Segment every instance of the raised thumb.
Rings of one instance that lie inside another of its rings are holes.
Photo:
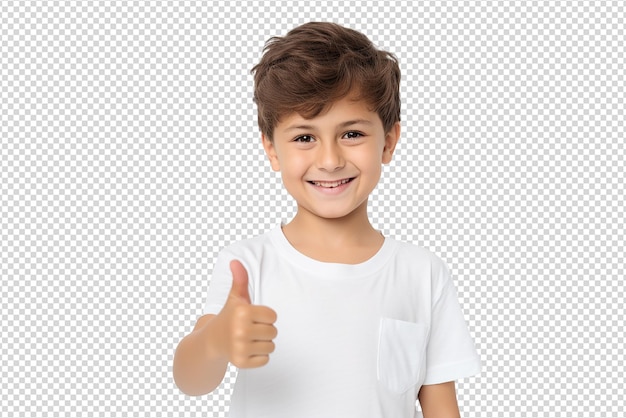
[[[230,263],[230,268],[232,275],[232,286],[230,294],[239,298],[244,299],[247,303],[251,303],[248,287],[248,274],[245,268],[240,261],[236,260],[232,260]]]

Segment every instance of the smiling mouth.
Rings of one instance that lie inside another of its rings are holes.
[[[348,178],[346,179],[334,181],[308,181],[309,183],[319,187],[332,188],[334,188],[340,186],[340,185],[348,183],[354,179],[355,178]]]

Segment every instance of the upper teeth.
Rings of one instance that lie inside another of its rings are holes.
[[[325,187],[330,188],[336,187],[342,184],[344,184],[350,181],[350,179],[345,179],[343,180],[331,182],[323,182],[313,181],[313,183],[317,186]]]

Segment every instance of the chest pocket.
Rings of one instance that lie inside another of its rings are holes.
[[[421,369],[424,359],[427,340],[427,327],[423,324],[382,317],[381,319],[378,346],[377,373],[378,381],[394,394],[401,394],[416,385],[419,380]]]

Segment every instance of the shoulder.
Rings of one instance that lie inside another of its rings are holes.
[[[445,262],[437,255],[425,247],[410,243],[396,240],[392,238],[390,239],[394,241],[397,249],[396,257],[400,262],[405,263],[428,266],[434,273],[439,274],[448,269]]]
[[[439,293],[442,289],[450,280],[450,271],[442,258],[427,248],[414,244],[395,240],[396,252],[395,263],[403,269],[408,269],[412,272],[420,272],[419,276],[427,279],[434,294]]]
[[[274,230],[270,230],[262,234],[232,242],[224,247],[220,252],[235,255],[241,255],[251,253],[258,253],[267,249],[267,247],[271,245],[272,240],[272,236],[275,232]]]
[[[274,242],[277,229],[272,229],[262,234],[233,242],[222,248],[218,255],[218,260],[222,259],[226,260],[237,259],[241,261],[247,268],[259,263],[264,259],[270,256],[278,254]]]

